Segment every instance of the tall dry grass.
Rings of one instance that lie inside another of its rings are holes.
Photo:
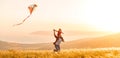
[[[64,50],[61,50],[61,51],[57,53],[52,51],[53,50],[0,50],[0,58],[120,58],[120,49],[118,48],[106,48],[98,49],[100,48],[96,49],[70,49],[66,50],[68,49]]]

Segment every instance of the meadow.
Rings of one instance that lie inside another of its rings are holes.
[[[0,58],[120,58],[120,48],[97,48],[93,49],[64,49],[59,52],[54,52],[51,50],[11,50],[13,49],[9,50],[0,50]]]

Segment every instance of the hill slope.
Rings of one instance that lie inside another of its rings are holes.
[[[64,43],[63,46],[63,48],[98,48],[111,47],[120,47],[120,34],[113,34],[115,35],[110,35],[96,38],[82,39],[72,41]]]
[[[46,49],[53,49],[53,45],[49,43],[45,43],[33,44],[26,44],[14,43],[8,42],[0,41],[0,50],[13,49],[43,49],[41,50]]]
[[[115,35],[110,35],[101,37],[95,38],[82,39],[66,42],[61,44],[62,49],[66,49],[81,48],[97,48],[112,47],[120,47],[120,34],[113,34]],[[0,41],[0,49],[43,49],[41,50],[45,49],[49,50],[47,49],[54,49],[54,47],[52,43],[46,43],[32,44],[26,44],[12,43],[8,42]]]

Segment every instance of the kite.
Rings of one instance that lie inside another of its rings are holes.
[[[20,25],[24,23],[31,15],[33,11],[37,6],[36,4],[33,4],[29,6],[28,7],[30,14],[20,23],[13,25],[14,26]]]

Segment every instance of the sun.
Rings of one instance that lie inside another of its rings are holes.
[[[119,9],[120,2],[119,4],[120,1],[118,0],[119,1],[107,0],[98,0],[94,1],[96,0],[92,1],[91,0],[85,4],[84,8],[81,8],[85,11],[82,11],[82,16],[80,17],[83,17],[85,22],[87,22],[85,23],[95,27],[96,28],[98,29],[96,30],[111,32],[116,32],[114,33],[119,32],[120,32],[120,25],[119,27],[120,23],[120,7]]]

